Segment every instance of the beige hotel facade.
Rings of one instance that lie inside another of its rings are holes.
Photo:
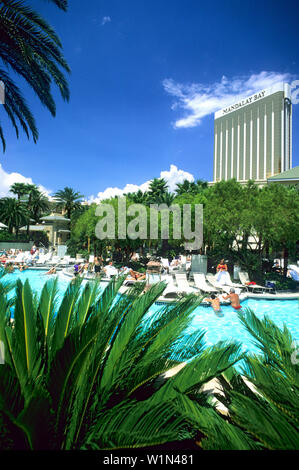
[[[270,88],[262,90],[227,107],[215,113],[214,130],[214,173],[213,182],[235,178],[242,183],[252,179],[261,184],[265,184],[268,178],[292,168],[292,114],[291,91],[290,85],[286,83],[279,83]]]

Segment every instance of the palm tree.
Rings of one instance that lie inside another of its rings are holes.
[[[25,187],[25,192],[26,190],[25,196],[26,194],[27,198],[26,204],[28,213],[31,215],[32,209],[32,202],[33,198],[35,198],[39,197],[40,193],[40,192],[36,185],[32,184],[26,184]],[[30,217],[28,217],[26,233],[27,237],[29,237],[30,219]]]
[[[177,183],[175,191],[176,192],[178,196],[179,195],[186,193],[194,192],[196,185],[194,182],[190,182],[190,181],[186,179],[182,182],[184,183]]]
[[[132,201],[133,203],[138,204],[147,204],[148,200],[148,193],[146,192],[144,192],[139,189],[137,192],[127,194],[128,199]]]
[[[32,194],[32,197],[30,205],[30,215],[37,223],[39,222],[41,217],[50,210],[50,206],[48,198],[43,194],[40,192]]]
[[[19,127],[21,127],[29,139],[30,132],[35,143],[38,138],[38,132],[34,118],[20,90],[5,69],[10,69],[25,80],[34,91],[43,105],[47,107],[54,117],[56,113],[56,106],[51,91],[51,85],[53,81],[58,88],[63,99],[68,101],[69,97],[68,84],[60,68],[68,72],[70,70],[61,52],[61,43],[55,32],[45,20],[22,0],[0,0],[0,58],[4,67],[0,69],[0,79],[5,85],[5,102],[3,106],[15,130],[18,139],[19,136]],[[67,10],[67,0],[52,0],[60,9]],[[0,124],[0,138],[5,152],[6,145],[3,130]]]
[[[17,199],[8,197],[0,199],[0,221],[8,226],[8,232],[12,233],[14,228],[18,236],[18,231],[20,227],[24,225],[28,222],[29,216],[28,212],[24,204],[20,203]]]
[[[174,305],[164,307],[154,315],[148,316],[148,310],[164,290],[165,284],[161,283],[154,286],[144,294],[140,293],[144,286],[135,287],[124,296],[119,297],[119,291],[124,279],[112,280],[104,290],[100,290],[98,283],[88,284],[83,288],[78,280],[70,283],[59,306],[57,302],[58,290],[57,279],[46,282],[39,299],[33,295],[28,282],[17,282],[15,296],[11,301],[0,285],[0,338],[7,352],[5,365],[0,366],[0,415],[6,426],[2,432],[1,442],[10,442],[12,448],[25,449],[111,449],[131,447],[146,447],[195,437],[198,427],[194,425],[194,409],[197,416],[202,409],[216,414],[205,393],[199,391],[204,384],[233,366],[239,359],[240,345],[221,343],[204,351],[203,332],[199,331],[189,334],[184,342],[179,339],[191,320],[191,314],[201,300],[189,296]],[[183,361],[185,365],[180,371],[168,378],[164,374]],[[14,310],[14,322],[10,322],[11,306]],[[197,399],[201,404],[193,399],[194,391]]]
[[[85,197],[78,192],[77,192],[73,189],[69,187],[66,187],[62,190],[60,190],[55,193],[54,196],[55,199],[57,204],[57,208],[65,210],[68,218],[70,219],[72,214],[74,210],[80,209],[82,204],[82,198]]]
[[[290,332],[285,325],[281,330],[267,315],[261,320],[249,309],[239,315],[239,319],[250,334],[254,343],[260,349],[256,355],[246,355],[242,369],[241,374],[233,369],[225,373],[220,379],[223,393],[216,396],[227,408],[229,420],[217,420],[213,417],[203,425],[202,415],[201,424],[203,431],[207,430],[208,437],[202,444],[203,448],[215,450],[219,449],[248,450],[256,449],[271,450],[295,450],[299,448],[299,366],[297,358],[298,352],[294,347],[295,343]]]
[[[21,198],[21,197],[27,194],[27,184],[25,183],[14,183],[10,188],[10,192],[13,194],[17,195],[17,198],[19,202]]]
[[[200,191],[205,189],[208,188],[208,182],[206,181],[204,181],[200,179],[198,179],[197,181],[196,179],[196,184]]]
[[[164,203],[165,204],[169,207],[171,206],[175,198],[175,194],[167,192],[168,193],[163,194],[160,198],[160,203]]]
[[[208,183],[199,179],[195,182],[191,182],[188,180],[184,180],[183,183],[177,183],[175,193],[176,191],[177,195],[181,195],[185,193],[197,194],[201,192],[208,187]]]
[[[228,408],[232,431],[229,436],[234,436],[230,443],[236,447],[238,437],[247,434],[251,439],[251,445],[262,449],[273,450],[294,450],[299,448],[299,365],[296,356],[298,352],[294,347],[295,343],[290,332],[285,326],[280,329],[267,315],[261,320],[255,316],[253,312],[248,309],[243,314],[239,314],[239,319],[250,334],[254,343],[259,347],[259,354],[246,357],[241,376],[234,371],[222,378],[222,383],[224,394],[220,399]],[[228,436],[223,436],[227,431],[224,426],[217,435],[217,446],[226,441]]]
[[[150,203],[154,203],[158,204],[161,202],[161,198],[168,192],[168,185],[164,178],[155,178],[149,183],[148,199]]]

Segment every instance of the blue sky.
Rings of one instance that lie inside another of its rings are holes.
[[[22,135],[18,141],[10,125],[6,125],[7,152],[0,157],[0,195],[6,191],[8,183],[20,177],[11,174],[17,173],[53,192],[69,185],[89,198],[110,188],[123,188],[129,183],[139,186],[164,172],[172,182],[185,176],[213,180],[213,131],[214,111],[232,97],[260,89],[281,78],[291,81],[299,78],[298,33],[298,2],[232,0],[208,2],[197,0],[107,0],[83,2],[79,0],[70,0],[69,11],[64,13],[48,2],[30,0],[31,4],[47,19],[60,36],[65,56],[72,70],[69,80],[71,95],[70,103],[63,102],[56,90],[57,115],[54,119],[22,81],[24,93],[36,118],[40,136],[37,145]],[[299,105],[293,107],[293,166],[299,165]]]

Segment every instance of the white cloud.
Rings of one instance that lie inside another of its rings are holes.
[[[177,83],[171,79],[164,79],[163,86],[166,92],[175,98],[175,102],[172,106],[172,109],[182,108],[185,112],[185,116],[177,120],[174,124],[174,128],[185,128],[198,126],[203,118],[247,96],[249,96],[260,90],[268,88],[279,82],[290,82],[294,77],[287,73],[280,73],[263,71],[258,74],[253,74],[248,77],[235,77],[229,80],[227,77],[223,76],[220,82],[216,82],[212,84],[202,84],[198,83],[190,84],[185,84]]]
[[[15,172],[9,173],[4,170],[1,164],[0,165],[0,198],[8,196],[12,196],[12,195],[9,191],[10,187],[15,183],[17,183],[34,184],[31,178],[26,177],[20,174]],[[41,185],[37,185],[39,189],[43,192],[48,196],[50,195],[51,191],[50,191]]]
[[[104,16],[102,19],[102,23],[100,24],[105,25],[107,23],[111,22],[111,17],[109,16]]]
[[[96,197],[92,196],[89,198],[88,202],[93,203],[91,202],[99,203],[101,200],[116,196],[121,196],[130,192],[136,192],[140,190],[144,192],[148,189],[151,180],[150,180],[140,185],[132,184],[128,184],[122,189],[115,187],[109,187],[102,192],[99,192]],[[191,182],[194,181],[193,175],[183,170],[179,170],[175,165],[170,165],[170,169],[165,171],[161,171],[160,178],[164,178],[168,184],[169,191],[173,192],[175,188],[177,183],[182,183],[186,179]]]

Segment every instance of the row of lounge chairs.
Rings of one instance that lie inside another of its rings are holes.
[[[236,293],[240,294],[245,291],[262,292],[273,292],[273,288],[268,287],[255,284],[249,284],[249,280],[248,273],[240,272],[239,275],[241,283],[235,283],[230,281],[228,285],[222,285],[217,282],[213,274],[193,273],[194,283],[194,287],[189,284],[186,273],[175,273],[176,286],[173,278],[170,274],[166,280],[167,286],[163,294],[164,297],[171,297],[180,294],[199,293],[203,295],[209,294],[225,294],[229,293],[230,289],[234,288]]]
[[[79,259],[71,258],[71,256],[67,256],[61,257],[54,254],[54,252],[49,252],[45,254],[43,253],[39,254],[39,256],[31,255],[29,251],[23,251],[25,252],[20,252],[15,256],[8,256],[3,264],[9,263],[16,264],[25,264],[30,265],[35,267],[52,266],[67,266],[72,264],[84,262],[84,259]]]

